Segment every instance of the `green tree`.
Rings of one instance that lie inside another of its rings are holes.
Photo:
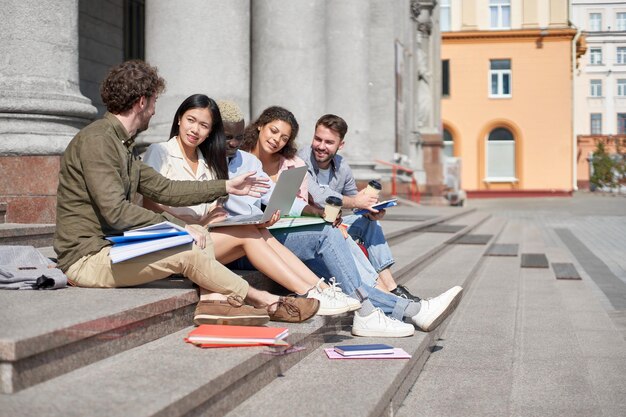
[[[592,157],[592,162],[593,172],[590,179],[591,184],[597,188],[601,188],[606,187],[613,188],[617,186],[615,171],[616,163],[614,159],[606,152],[605,145],[602,141],[598,141]]]

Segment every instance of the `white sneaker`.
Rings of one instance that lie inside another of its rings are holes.
[[[342,290],[339,283],[337,283],[335,278],[331,277],[329,280],[330,286],[335,292],[335,296],[340,299],[344,298],[349,307],[348,311],[350,312],[355,311],[361,308],[361,302],[357,299],[347,295]]]
[[[412,336],[416,330],[412,324],[406,323],[390,317],[386,316],[381,309],[377,308],[372,313],[366,316],[361,316],[359,312],[355,312],[353,322],[351,333],[356,336],[377,337],[395,337],[393,338]]]
[[[456,307],[460,301],[463,289],[459,286],[455,286],[435,298],[429,299],[422,299],[420,311],[415,316],[411,317],[412,322],[424,332],[428,332],[436,328]]]
[[[316,315],[335,315],[344,313],[350,310],[347,301],[343,298],[336,297],[336,292],[330,287],[322,289],[320,284],[325,281],[322,278],[307,294],[307,298],[314,298],[320,300],[320,307]]]

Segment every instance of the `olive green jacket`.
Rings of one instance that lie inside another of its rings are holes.
[[[225,180],[203,181],[172,181],[162,176],[137,157],[132,139],[120,121],[112,113],[106,113],[103,118],[92,123],[80,131],[68,145],[61,160],[57,198],[56,231],[54,239],[54,249],[58,257],[58,267],[65,271],[83,256],[99,252],[102,248],[111,244],[104,236],[165,221],[177,221],[169,215],[158,214],[132,203],[138,193],[156,202],[171,206],[188,206],[212,201],[219,197],[226,195]]]

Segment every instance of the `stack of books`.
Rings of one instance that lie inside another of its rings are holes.
[[[253,326],[215,325],[200,325],[188,334],[184,341],[200,347],[232,347],[255,346],[286,346],[289,344],[284,340],[288,335],[288,328]]]
[[[367,344],[363,345],[344,345],[336,346],[333,348],[326,348],[325,352],[329,359],[404,359],[412,357],[407,352],[400,348],[395,348],[392,346],[384,344]]]
[[[123,235],[106,236],[106,239],[113,243],[110,253],[111,263],[116,263],[161,250],[193,242],[193,238],[184,228],[170,222],[165,221],[161,223],[124,232]]]

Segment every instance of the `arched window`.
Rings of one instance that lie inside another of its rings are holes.
[[[445,129],[444,128],[443,135],[443,142],[444,146],[443,151],[443,155],[447,157],[453,157],[453,137],[449,130]]]
[[[496,128],[490,132],[487,141],[487,153],[486,158],[487,164],[486,171],[488,179],[513,180],[516,178],[515,159],[515,141],[512,133],[507,128]]]

